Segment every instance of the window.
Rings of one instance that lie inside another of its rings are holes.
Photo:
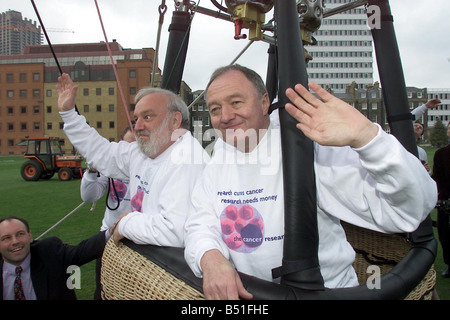
[[[40,112],[40,107],[38,106],[34,106],[33,109],[33,113],[35,114],[39,114]]]
[[[33,73],[33,81],[39,81],[40,79],[40,74],[38,73]]]
[[[52,130],[52,124],[53,123],[49,122],[47,124],[47,130]]]
[[[7,82],[13,82],[14,80],[13,74],[12,73],[8,73],[6,76]]]
[[[38,89],[33,89],[33,97],[38,98],[40,97],[40,90]]]
[[[27,96],[27,90],[23,89],[21,89],[19,94],[21,98],[26,98]]]
[[[110,112],[114,112],[115,106],[114,108],[114,104],[109,104],[109,109],[108,107],[109,111]]]
[[[89,94],[89,88],[84,88],[83,90],[83,94],[84,96],[88,96]]]
[[[96,124],[97,128],[100,129],[102,128],[102,122],[101,121],[97,121]]]
[[[46,90],[46,97],[52,97],[52,91],[53,90],[50,89]]]
[[[52,113],[52,106],[47,106],[46,109],[47,109],[47,113]]]
[[[26,122],[22,122],[21,124],[20,122],[20,127],[22,131],[26,131],[27,129],[27,123]]]
[[[110,129],[114,129],[115,128],[115,124],[114,121],[110,121],[109,123],[109,127]]]
[[[109,95],[114,95],[114,88],[109,88],[108,91]]]
[[[102,109],[101,105],[96,105],[96,110],[97,112],[101,112],[102,110]]]
[[[7,93],[7,97],[10,98],[14,98],[14,90],[8,90]]]
[[[136,87],[130,87],[129,89],[129,93],[132,95],[136,94]]]
[[[85,112],[89,112],[89,105],[84,105],[83,108],[84,113]]]
[[[7,108],[7,114],[9,115],[13,115],[14,113],[14,107],[10,106],[8,107]]]
[[[21,83],[22,82],[26,82],[26,73],[20,73],[19,78]]]
[[[102,92],[102,89],[100,88],[96,88],[96,94],[97,96],[101,96]]]
[[[20,113],[22,114],[26,114],[27,112],[27,107],[25,106],[21,106],[20,109]]]
[[[39,130],[40,128],[40,122],[34,122],[34,128],[35,130]]]
[[[130,70],[129,73],[129,77],[132,78],[136,78],[136,70]]]

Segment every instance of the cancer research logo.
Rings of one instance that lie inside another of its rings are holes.
[[[264,223],[261,215],[252,205],[228,205],[223,211],[220,216],[221,230],[223,239],[228,248],[237,252],[246,253],[252,252],[262,245],[264,237]]]

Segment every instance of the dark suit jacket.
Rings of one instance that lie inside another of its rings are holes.
[[[105,236],[105,232],[101,232],[81,242],[76,246],[65,244],[58,238],[52,237],[32,242],[30,247],[31,257],[30,267],[31,269],[31,277],[37,300],[76,300],[76,295],[74,290],[68,288],[66,282],[70,274],[67,273],[68,266],[73,265],[80,266],[97,258],[101,257],[106,241]],[[3,281],[0,275],[0,300],[3,300]],[[0,263],[2,271],[3,265],[3,259]]]
[[[433,166],[433,171],[432,178],[436,181],[438,190],[438,200],[446,200],[450,199],[450,144],[447,146],[437,150],[434,155]]]

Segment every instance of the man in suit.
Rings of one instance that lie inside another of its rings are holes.
[[[444,262],[448,267],[441,273],[444,278],[450,278],[450,203],[450,142],[449,144],[445,147],[441,148],[436,151],[434,155],[433,166],[433,171],[432,178],[436,181],[438,189],[438,200],[439,200],[437,220],[437,227],[439,239],[442,247]],[[447,125],[447,135],[450,141],[450,122]]]
[[[76,246],[65,244],[58,238],[52,237],[37,241],[33,241],[33,237],[27,221],[21,217],[10,216],[0,219],[0,253],[3,259],[0,263],[2,274],[0,278],[0,299],[8,300],[17,299],[24,296],[26,300],[76,300],[76,295],[73,289],[68,287],[67,280],[70,275],[67,270],[70,265],[80,266],[101,256],[106,242],[109,237],[109,231],[99,233],[81,242]],[[20,271],[19,275],[15,272]]]

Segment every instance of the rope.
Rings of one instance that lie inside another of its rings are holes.
[[[50,49],[53,57],[60,73],[61,76],[63,73],[63,71],[60,65],[55,52],[48,35],[45,27],[43,23],[36,5],[35,4],[34,0],[31,0],[32,5],[36,14],[43,31],[44,34]],[[78,115],[79,114],[80,114],[78,109],[76,104],[74,107]]]
[[[60,73],[61,74],[63,73],[62,69],[59,63],[55,53],[53,49],[53,47],[48,36],[46,29],[42,21],[39,13],[35,4],[34,0],[31,0],[34,10],[37,16],[48,44],[49,44],[50,49],[57,66]]]
[[[34,240],[38,240],[55,228],[60,224],[74,213],[80,209],[85,203],[86,202],[83,202],[79,205],[64,217],[51,227],[43,233],[38,237]]]
[[[119,91],[121,96],[124,109],[127,116],[128,122],[131,130],[134,135],[134,130],[129,113],[122,88],[118,74],[113,57],[111,51],[105,30],[102,20],[100,10],[98,5],[97,0],[94,0],[97,10],[100,22],[105,39],[106,45],[113,69],[118,85]]]

